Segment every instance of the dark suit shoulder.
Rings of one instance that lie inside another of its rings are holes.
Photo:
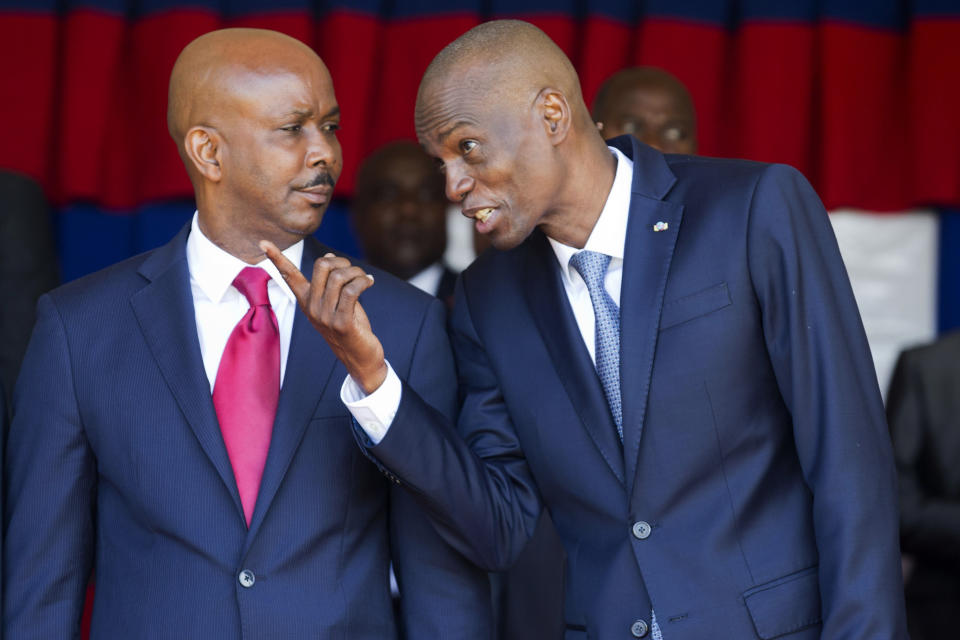
[[[752,191],[763,177],[775,180],[806,180],[799,171],[788,165],[766,163],[748,160],[678,155],[665,155],[664,157],[670,169],[677,177],[677,186],[668,197],[680,195],[687,196],[691,191],[696,192],[712,186],[726,193],[737,193],[743,190]]]
[[[902,362],[926,375],[934,376],[938,378],[960,378],[960,335],[960,329],[944,335],[930,343],[907,349],[900,356]]]
[[[71,307],[77,305],[86,306],[103,304],[106,300],[115,300],[117,296],[132,292],[143,286],[146,281],[138,272],[140,268],[157,249],[129,258],[64,284],[52,290],[49,294],[59,308]]]

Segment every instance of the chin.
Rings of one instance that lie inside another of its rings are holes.
[[[509,228],[501,230],[494,228],[488,236],[491,246],[500,251],[505,251],[513,249],[522,244],[529,236],[533,229],[524,230],[513,228]]]
[[[322,222],[327,206],[324,204],[316,208],[312,207],[304,211],[286,217],[285,222],[285,231],[301,236],[311,235],[318,229]]]

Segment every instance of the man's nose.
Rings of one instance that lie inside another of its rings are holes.
[[[335,166],[339,166],[341,152],[339,143],[335,138],[326,136],[321,132],[315,132],[310,138],[305,160],[308,167],[315,168],[321,165],[325,165],[329,167]]]
[[[452,202],[457,203],[463,200],[469,192],[473,189],[475,182],[465,171],[448,168],[446,175],[446,183],[445,188],[447,198]]]

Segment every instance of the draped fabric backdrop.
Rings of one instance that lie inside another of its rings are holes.
[[[64,278],[72,278],[167,240],[192,212],[190,184],[164,124],[168,75],[179,49],[200,33],[226,26],[257,26],[281,30],[311,45],[330,67],[343,116],[344,173],[336,189],[341,201],[333,207],[319,235],[346,251],[356,251],[344,212],[359,161],[370,151],[389,140],[413,137],[413,106],[419,79],[428,62],[442,46],[481,20],[515,16],[539,25],[567,52],[579,71],[588,104],[602,81],[624,65],[657,65],[674,73],[689,87],[697,107],[702,154],[785,162],[803,171],[829,208],[848,207],[875,212],[900,211],[915,207],[960,208],[960,0],[650,0],[646,2],[546,0],[376,0],[311,2],[303,0],[0,0],[0,166],[37,177],[60,212],[57,225]],[[941,325],[960,324],[955,295],[939,295]],[[958,252],[960,237],[941,239],[946,253]],[[958,234],[956,223],[939,225]]]

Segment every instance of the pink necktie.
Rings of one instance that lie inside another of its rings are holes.
[[[232,283],[249,300],[250,308],[233,330],[225,347],[218,370],[213,392],[213,402],[238,488],[247,524],[250,524],[270,443],[278,402],[280,382],[280,345],[277,319],[270,305],[267,290],[270,275],[260,267],[245,267]]]

